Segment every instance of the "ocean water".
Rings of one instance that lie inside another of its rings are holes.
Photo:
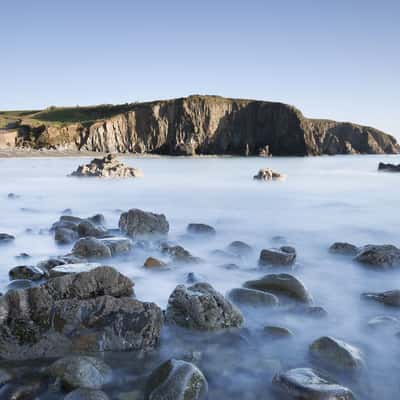
[[[136,296],[142,301],[152,301],[165,308],[170,294],[177,284],[186,283],[187,273],[192,272],[224,294],[232,288],[239,287],[246,281],[281,269],[258,268],[257,260],[261,249],[287,244],[296,247],[298,258],[292,273],[301,279],[312,294],[316,305],[324,307],[328,313],[327,318],[315,319],[268,308],[243,310],[248,334],[245,344],[227,344],[226,350],[207,355],[202,365],[210,384],[210,399],[274,399],[270,383],[274,370],[314,365],[308,354],[308,345],[320,336],[331,335],[358,346],[364,354],[366,365],[363,371],[356,377],[329,370],[325,372],[354,391],[359,399],[397,399],[400,388],[400,339],[391,332],[374,332],[367,328],[367,320],[378,315],[400,315],[398,310],[360,300],[360,294],[365,291],[380,291],[400,288],[400,272],[396,270],[382,272],[372,271],[354,263],[350,258],[330,254],[327,249],[334,241],[347,241],[357,245],[386,243],[400,246],[400,174],[377,172],[378,161],[400,163],[400,156],[337,156],[309,158],[145,158],[121,157],[121,161],[144,170],[144,178],[111,180],[70,178],[66,176],[89,158],[40,158],[0,159],[0,231],[16,235],[16,241],[0,247],[0,290],[4,292],[10,268],[24,263],[33,264],[50,256],[67,254],[72,246],[57,246],[48,230],[66,208],[71,208],[73,215],[87,217],[97,213],[104,214],[109,228],[117,227],[121,211],[136,208],[165,214],[170,224],[169,240],[182,245],[205,262],[197,265],[176,265],[164,272],[146,271],[142,262],[149,256],[164,258],[154,249],[138,250],[131,257],[107,262],[134,280]],[[115,386],[110,386],[110,393],[115,394],[122,382],[127,389],[134,389],[147,370],[138,372],[132,364],[132,355],[112,355],[110,363],[115,362]],[[190,350],[197,351],[195,334],[184,343],[166,328],[157,361]],[[272,342],[258,337],[257,332],[265,325],[280,325],[291,329],[295,335],[291,339]],[[193,239],[185,234],[187,224],[192,222],[208,223],[216,228],[218,234],[210,239]],[[243,240],[255,249],[250,256],[236,259],[212,251],[223,250],[234,240]],[[269,167],[288,176],[286,180],[266,183],[254,181],[252,177],[262,167]],[[18,260],[14,257],[23,251],[30,254],[30,260]],[[228,270],[222,266],[234,262],[240,269]],[[11,192],[21,196],[15,200],[6,196]],[[189,333],[181,331],[182,339]]]

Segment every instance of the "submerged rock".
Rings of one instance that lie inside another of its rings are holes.
[[[201,400],[207,398],[208,388],[208,383],[202,372],[193,364],[182,360],[171,359],[159,366],[150,376],[146,385],[145,396],[145,400]]]
[[[363,293],[362,296],[364,298],[376,301],[382,303],[386,305],[397,307],[400,307],[400,290],[390,290],[392,291],[378,292],[371,292]]]
[[[259,265],[263,266],[267,265],[278,266],[290,266],[295,262],[296,258],[296,251],[293,247],[289,246],[283,246],[278,249],[263,249],[260,254],[259,261]]]
[[[9,234],[5,233],[0,233],[0,244],[10,243],[11,242],[15,240],[15,237]]]
[[[397,164],[386,163],[380,162],[378,166],[378,170],[380,171],[393,172],[400,172],[400,164],[396,165]]]
[[[268,274],[257,280],[253,280],[245,282],[244,287],[252,289],[261,290],[267,292],[272,292],[273,294],[286,296],[300,302],[308,304],[312,304],[313,300],[311,295],[301,281],[297,278],[289,274],[284,273],[280,274]]]
[[[309,368],[297,368],[275,375],[273,382],[273,387],[281,393],[291,399],[318,400],[356,400],[353,394],[349,389],[338,384],[325,377],[322,376],[315,371]]]
[[[70,176],[81,177],[92,177],[113,178],[140,177],[144,174],[138,169],[131,167],[127,166],[121,162],[116,159],[115,155],[109,154],[102,158],[96,158],[92,160],[89,164],[79,166],[76,171],[72,172]]]
[[[330,246],[329,251],[332,253],[344,255],[356,255],[359,251],[358,247],[352,244],[345,242],[336,242]]]
[[[264,335],[270,338],[276,339],[280,339],[287,338],[294,336],[293,332],[287,328],[279,326],[264,326],[263,331]]]
[[[244,242],[240,241],[234,241],[230,243],[227,248],[230,252],[236,255],[246,255],[252,252],[253,250],[251,246]]]
[[[215,228],[209,225],[200,223],[190,223],[187,227],[187,232],[191,234],[210,236],[217,234]]]
[[[252,179],[264,181],[277,180],[281,180],[286,178],[286,176],[277,172],[276,172],[269,168],[263,168],[265,169],[260,169],[258,173],[252,177],[254,178]]]
[[[65,395],[64,400],[109,400],[109,397],[103,391],[91,389],[84,389],[80,388],[70,392],[66,397]]]
[[[87,356],[77,356],[70,356],[62,358],[56,361],[49,367],[48,372],[52,377],[57,379],[61,382],[62,386],[69,390],[78,388],[99,389],[111,379],[111,368],[100,359]]]
[[[356,261],[369,266],[383,268],[387,268],[396,267],[400,266],[400,249],[392,245],[368,245],[361,248],[358,254],[356,255],[355,260]]]
[[[394,329],[398,330],[400,327],[400,319],[397,317],[389,315],[382,315],[371,318],[367,323],[367,325],[370,329],[379,330],[377,329],[382,330],[389,329],[394,330]]]
[[[236,304],[241,305],[258,307],[261,306],[275,306],[279,304],[278,298],[273,294],[265,292],[260,290],[241,288],[234,288],[228,292],[227,297],[231,300]]]
[[[151,236],[164,236],[168,234],[169,228],[169,224],[164,214],[157,214],[136,209],[130,209],[130,210],[121,214],[119,221],[119,227],[124,233],[133,238]]]
[[[344,368],[353,369],[361,368],[364,364],[363,358],[360,350],[353,346],[343,341],[330,336],[324,336],[314,341],[310,346],[310,352],[313,357],[327,365],[331,366],[337,369],[342,369]]]
[[[170,296],[168,302],[166,313],[166,318],[167,322],[188,328],[202,330],[216,330],[233,327],[240,327],[243,323],[243,317],[239,310],[218,292],[209,283],[198,283],[187,288],[183,285],[178,285]]]

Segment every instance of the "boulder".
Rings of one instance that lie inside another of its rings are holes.
[[[71,215],[62,215],[57,222],[53,224],[50,230],[55,232],[55,240],[61,244],[66,244],[74,242],[79,237],[86,237],[88,236],[101,238],[107,236],[107,230],[105,227],[105,217],[101,214],[96,214],[91,217],[85,218],[76,217]]]
[[[100,224],[96,224],[92,222],[92,221],[88,219],[89,220],[82,220],[77,226],[77,232],[80,238],[81,237],[85,237],[89,236],[94,237],[99,237],[97,238],[103,237],[107,235],[107,229],[103,226]]]
[[[9,243],[15,240],[15,237],[9,234],[5,233],[0,233],[0,244],[4,244]]]
[[[251,246],[244,242],[240,241],[233,241],[228,245],[227,250],[232,253],[236,255],[246,255],[251,253],[253,249],[252,248]]]
[[[288,338],[294,336],[293,332],[287,328],[279,326],[265,326],[263,329],[263,334],[267,337],[273,339],[281,339]]]
[[[78,240],[75,244],[72,250],[72,254],[81,257],[85,257],[90,259],[95,258],[111,258],[112,254],[110,247],[105,243],[99,239],[92,237],[86,237]]]
[[[168,302],[166,313],[166,319],[169,323],[176,324],[183,327],[200,330],[216,330],[233,327],[240,327],[243,323],[243,317],[239,310],[211,286],[207,283],[197,283],[187,288],[183,285],[178,285],[170,296]]]
[[[286,176],[277,172],[276,172],[269,168],[263,168],[265,169],[260,169],[257,174],[253,176],[253,179],[263,181],[277,180],[281,180],[286,178]]]
[[[315,371],[309,368],[297,368],[285,372],[279,373],[273,378],[273,387],[280,393],[290,399],[319,400],[356,400],[353,394],[349,389],[338,384],[328,378],[321,375]]]
[[[164,236],[168,234],[169,228],[169,224],[164,214],[157,214],[136,209],[130,209],[130,210],[121,214],[119,221],[119,228],[127,235],[134,238],[152,236]]]
[[[362,296],[363,298],[373,300],[382,303],[386,305],[397,307],[400,307],[400,290],[390,290],[392,291],[378,292],[371,292],[363,293]]]
[[[130,167],[117,160],[114,154],[109,154],[102,158],[96,158],[92,160],[89,164],[79,166],[76,171],[72,172],[69,176],[80,177],[90,177],[113,178],[117,178],[140,177],[144,175],[140,170],[136,168]]]
[[[40,262],[36,265],[37,267],[46,271],[48,271],[59,265],[72,264],[82,263],[86,261],[86,259],[82,257],[79,257],[69,254],[68,255],[49,258]]]
[[[108,238],[100,239],[110,250],[112,256],[116,256],[129,254],[132,250],[133,248],[133,244],[131,240],[123,237],[112,237]]]
[[[64,397],[64,400],[109,400],[109,397],[103,391],[91,389],[87,389],[79,388],[67,394],[68,395]]]
[[[279,296],[283,295],[301,303],[312,304],[313,300],[311,295],[301,281],[293,275],[283,273],[281,274],[268,274],[259,279],[245,282],[244,287],[251,289],[262,290],[260,291],[271,292]]]
[[[15,290],[25,289],[34,286],[34,282],[32,280],[28,279],[14,279],[16,280],[12,280],[6,287],[6,291]]]
[[[263,266],[267,265],[278,266],[290,266],[295,262],[296,258],[296,251],[293,247],[289,246],[283,246],[278,249],[263,249],[260,254],[259,261],[259,265]]]
[[[166,265],[167,264],[162,261],[152,257],[148,257],[145,261],[144,263],[144,267],[149,269],[156,268],[165,267]]]
[[[391,172],[400,172],[400,164],[396,165],[397,164],[386,163],[380,162],[378,166],[378,170],[380,171]]]
[[[373,267],[382,268],[382,269],[400,266],[400,249],[392,245],[366,245],[360,249],[359,253],[356,256],[354,260],[365,265]]]
[[[358,247],[352,244],[345,242],[336,242],[330,246],[329,250],[331,253],[345,255],[349,255],[349,256],[357,254],[359,250]]]
[[[9,271],[9,276],[11,280],[22,279],[35,280],[39,280],[47,276],[48,276],[48,272],[36,266],[29,266],[24,265],[20,266],[17,266],[13,268]]]
[[[200,223],[190,223],[187,227],[187,232],[191,234],[208,236],[212,236],[216,234],[216,232],[215,228],[209,225]]]
[[[310,346],[310,354],[316,359],[326,365],[338,369],[358,369],[364,365],[363,357],[361,351],[355,347],[343,341],[330,336],[324,336],[314,341]]]
[[[111,379],[111,368],[101,360],[102,359],[86,356],[75,355],[62,358],[56,361],[47,369],[50,376],[58,380],[65,389],[70,390],[78,388],[99,389]]]
[[[64,264],[57,266],[53,268],[49,271],[49,274],[51,278],[70,274],[90,271],[97,267],[102,266],[98,263],[92,263],[82,263]]]
[[[61,227],[56,227],[54,231],[55,232],[54,237],[54,239],[57,243],[61,245],[74,243],[79,237],[79,234],[75,231],[69,228]]]
[[[397,317],[389,315],[382,315],[371,318],[367,323],[368,328],[376,330],[383,330],[387,329],[392,330],[399,330],[400,326],[400,319]]]
[[[174,262],[189,263],[198,263],[202,261],[200,258],[194,256],[187,250],[181,246],[177,245],[171,245],[167,243],[162,243],[161,247],[161,251],[166,254],[167,254],[172,258]]]
[[[202,372],[193,364],[182,360],[171,359],[159,366],[150,376],[146,385],[145,396],[145,400],[200,400],[207,398],[208,388],[208,383]]]
[[[227,297],[234,303],[238,305],[251,306],[255,307],[266,306],[278,306],[279,302],[278,298],[274,294],[265,292],[260,290],[241,288],[234,288],[228,292]]]

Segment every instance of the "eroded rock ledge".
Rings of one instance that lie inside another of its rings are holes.
[[[176,155],[214,154],[255,155],[264,154],[267,148],[268,155],[295,155],[299,156],[329,154],[369,154],[400,153],[400,148],[395,138],[376,129],[351,123],[325,120],[306,119],[299,110],[292,106],[281,103],[238,99],[229,99],[216,96],[195,96],[178,99],[131,104],[121,107],[119,113],[109,118],[82,123],[68,123],[54,124],[49,116],[38,114],[35,126],[28,121],[20,121],[20,125],[14,131],[14,136],[7,141],[8,146],[83,151],[145,153]],[[1,135],[10,135],[10,131],[3,131]]]

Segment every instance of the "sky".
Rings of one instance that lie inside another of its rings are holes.
[[[185,0],[62,0],[0,0],[0,109],[38,109],[53,105],[65,106],[128,102],[180,97],[192,94],[214,94],[230,97],[277,101],[295,105],[308,117],[350,121],[376,127],[400,138],[400,0],[241,0]]]

